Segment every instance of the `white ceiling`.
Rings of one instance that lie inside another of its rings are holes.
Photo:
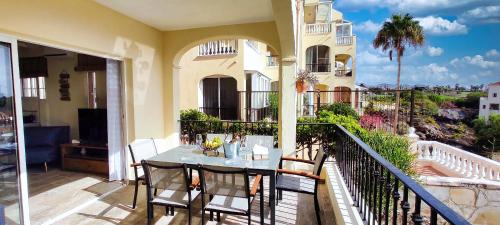
[[[273,16],[271,0],[93,0],[98,3],[137,20],[163,31],[168,30],[176,30],[194,28],[247,23],[273,21]]]

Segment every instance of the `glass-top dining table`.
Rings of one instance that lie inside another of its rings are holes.
[[[251,158],[252,151],[242,151],[239,158],[235,159],[230,159],[224,158],[222,154],[219,156],[210,156],[203,154],[203,151],[197,145],[181,145],[146,160],[159,163],[163,162],[172,163],[184,163],[189,169],[197,169],[199,165],[203,165],[233,168],[247,168],[250,173],[254,173],[269,177],[269,192],[270,214],[270,224],[275,225],[275,213],[276,173],[280,163],[283,152],[281,149],[268,149],[268,155],[264,157],[256,157],[256,160]]]

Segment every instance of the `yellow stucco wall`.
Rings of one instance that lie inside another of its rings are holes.
[[[126,97],[127,101],[128,130],[129,138],[165,137],[164,120],[164,98],[162,94],[164,90],[164,77],[162,65],[163,38],[161,32],[130,18],[109,9],[92,1],[82,0],[61,1],[55,0],[34,1],[22,0],[11,1],[7,0],[2,0],[0,10],[0,33],[14,36],[21,40],[100,56],[127,59],[128,66],[125,80],[134,84],[125,83],[128,92]]]

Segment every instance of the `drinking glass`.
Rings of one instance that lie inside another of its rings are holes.
[[[202,149],[202,145],[203,139],[201,134],[196,134],[196,145],[201,149]]]

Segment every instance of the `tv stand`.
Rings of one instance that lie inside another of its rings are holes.
[[[81,144],[61,144],[61,164],[62,170],[67,170],[93,173],[108,176],[109,172],[108,159],[108,146],[101,146]]]

